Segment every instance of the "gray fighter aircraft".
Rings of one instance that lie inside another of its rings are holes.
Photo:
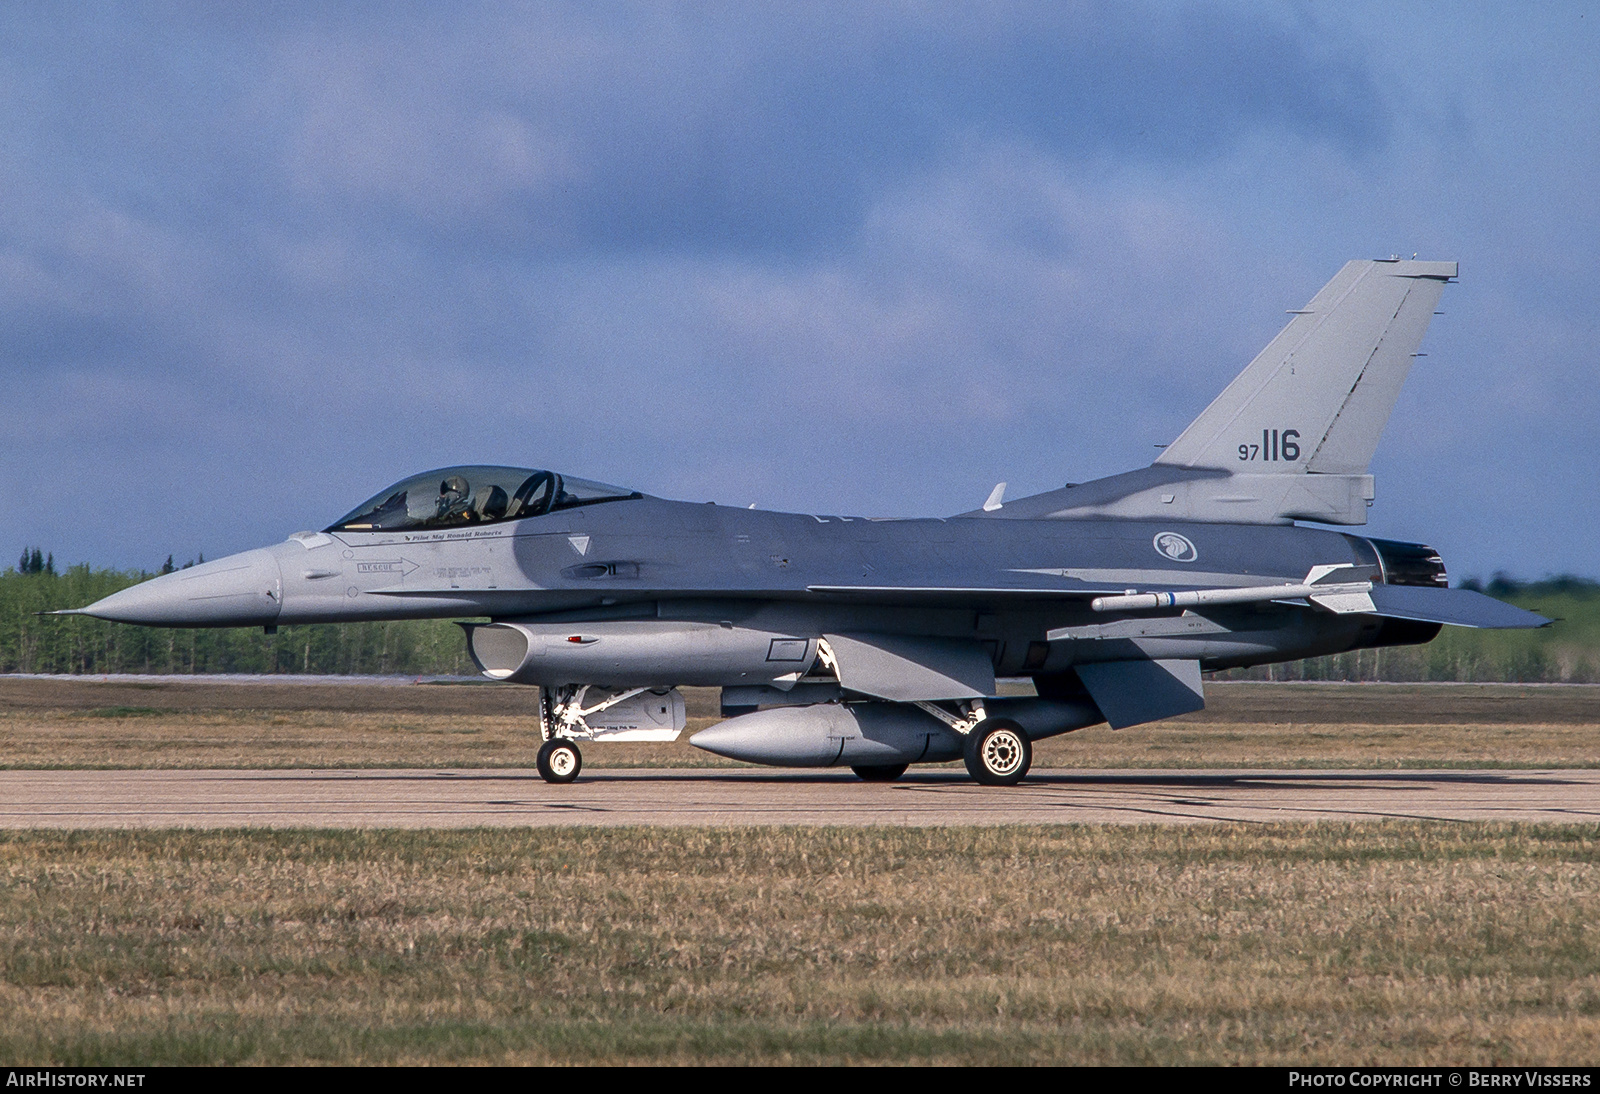
[[[723,721],[692,736],[692,745],[743,761],[788,766],[848,765],[865,780],[896,779],[910,764],[960,759],[984,785],[1014,785],[1029,771],[1032,741],[1106,721],[1118,730],[1202,708],[1202,672],[1431,640],[1443,626],[1536,627],[1549,620],[1447,584],[1444,564],[1433,549],[1299,524],[1362,525],[1375,492],[1368,464],[1454,263],[1391,259],[1349,262],[1150,467],[1006,503],[1001,483],[981,508],[944,519],[884,519],[785,513],[670,501],[548,470],[472,465],[431,471],[390,486],[326,528],[147,581],[78,611],[98,618],[154,626],[276,626],[340,621],[462,617],[471,657],[488,678],[540,687],[541,775],[555,783],[575,779],[582,764],[578,741],[675,739],[687,723],[678,685],[721,687]],[[1032,677],[1037,697],[998,697],[998,678]]]

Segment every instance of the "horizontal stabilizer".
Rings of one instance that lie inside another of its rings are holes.
[[[841,685],[848,690],[878,698],[902,702],[978,698],[993,695],[996,689],[993,664],[987,648],[975,641],[883,634],[828,634],[823,636],[831,650]]]
[[[1370,594],[1374,607],[1373,613],[1379,616],[1476,628],[1514,629],[1543,627],[1552,623],[1550,619],[1469,590],[1416,586],[1381,585],[1373,587]]]
[[[1205,707],[1199,662],[1191,660],[1109,662],[1077,665],[1076,672],[1113,729],[1119,729],[1196,711]]]

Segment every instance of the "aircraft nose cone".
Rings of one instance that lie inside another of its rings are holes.
[[[82,609],[80,613],[107,620],[151,626],[249,626],[273,624],[281,612],[282,584],[278,562],[269,550],[256,549],[164,575],[116,593]]]

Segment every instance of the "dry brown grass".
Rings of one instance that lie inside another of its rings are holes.
[[[1311,723],[1205,723],[1174,721],[1118,731],[1099,726],[1038,743],[1034,755],[1034,766],[1070,768],[1539,768],[1600,766],[1600,725],[1566,724],[1449,724],[1429,723],[1374,725]]]
[[[438,832],[26,833],[0,837],[0,1063],[579,1062],[1349,1063],[1577,1063],[1600,1055],[1600,828],[1396,824],[1173,828],[804,829],[646,829]]]
[[[536,730],[530,733],[527,720],[502,716],[416,715],[326,710],[296,711],[217,710],[213,711],[146,711],[112,708],[101,711],[0,713],[0,765],[11,768],[58,767],[198,768],[281,767],[339,768],[377,766],[531,766],[539,742]]]
[[[532,767],[538,746],[536,689],[473,684],[436,686],[293,685],[264,681],[252,684],[175,682],[153,678],[141,683],[103,683],[87,680],[0,680],[0,768],[217,768]],[[722,766],[730,763],[680,743],[663,746],[609,746],[592,748],[584,760],[588,766]],[[696,689],[688,735],[715,721],[716,692]]]

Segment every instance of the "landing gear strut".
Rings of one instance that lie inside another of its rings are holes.
[[[537,754],[536,765],[540,775],[545,781],[556,784],[572,783],[577,777],[582,767],[581,751],[573,740],[562,738],[553,738],[544,742]]]

